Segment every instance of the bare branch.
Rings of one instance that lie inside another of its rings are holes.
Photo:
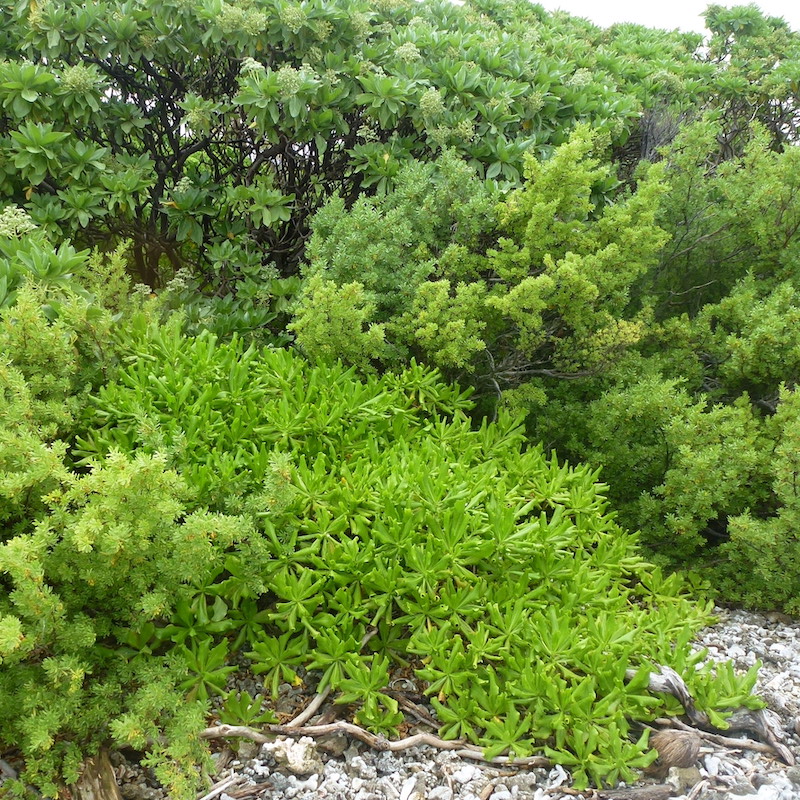
[[[266,726],[267,733],[244,726],[219,725],[202,730],[199,737],[207,739],[218,738],[244,738],[260,744],[272,742],[276,735],[321,737],[339,733],[346,734],[363,742],[379,752],[387,751],[395,752],[418,746],[426,745],[442,750],[454,750],[458,756],[488,763],[535,767],[548,767],[552,764],[548,758],[536,756],[525,758],[513,758],[502,755],[488,760],[481,749],[467,745],[461,740],[444,740],[432,734],[420,733],[398,740],[391,741],[382,736],[373,734],[354,724],[344,721],[339,721],[330,724],[299,727],[291,727],[287,725],[272,725]]]

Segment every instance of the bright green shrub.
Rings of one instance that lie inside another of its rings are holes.
[[[51,797],[76,778],[82,757],[107,740],[112,727],[119,739],[143,748],[150,739],[157,742],[151,754],[165,783],[180,787],[197,780],[188,765],[204,754],[194,734],[203,720],[202,708],[185,706],[174,661],[138,658],[133,650],[118,646],[128,627],[170,611],[190,568],[193,578],[214,566],[213,554],[197,546],[217,536],[223,549],[231,543],[226,536],[238,523],[199,514],[176,523],[186,490],[178,476],[165,470],[161,458],[110,457],[104,466],[79,477],[71,469],[69,448],[76,423],[91,391],[114,371],[118,359],[117,337],[125,339],[126,318],[143,305],[129,292],[122,249],[103,255],[77,252],[65,243],[56,249],[26,217],[5,209],[0,217],[7,225],[0,233],[0,273],[14,278],[0,287],[5,291],[0,308],[0,622],[0,742],[22,749],[26,760],[26,779]],[[174,732],[165,743],[159,737],[166,729]],[[148,563],[157,564],[155,574],[141,567]]]
[[[521,428],[506,413],[476,429],[469,423],[467,397],[442,382],[437,374],[413,364],[402,373],[357,380],[352,369],[323,363],[314,366],[288,351],[245,349],[239,340],[219,345],[208,333],[186,340],[176,330],[142,331],[129,345],[137,359],[97,395],[82,450],[101,456],[115,447],[162,454],[197,492],[193,506],[235,509],[253,520],[254,532],[228,550],[223,570],[197,578],[193,599],[173,616],[135,634],[140,646],[171,649],[185,661],[190,673],[182,685],[197,698],[224,691],[228,649],[242,647],[272,692],[304,666],[334,690],[337,702],[355,705],[356,722],[390,734],[402,719],[396,700],[384,691],[397,664],[410,664],[427,687],[447,737],[464,737],[494,753],[509,750],[519,756],[541,751],[574,769],[578,784],[632,779],[631,769],[649,763],[645,738],[630,742],[631,722],[675,711],[674,701],[644,693],[648,670],[664,662],[679,670],[710,714],[744,701],[754,674],[722,691],[709,670],[696,671],[687,644],[694,630],[708,620],[708,610],[682,597],[678,579],[666,579],[637,555],[635,539],[615,525],[592,469],[562,466],[536,448],[526,448]],[[635,681],[625,684],[625,669],[640,669]],[[365,649],[358,644],[373,628],[377,632]]]
[[[777,443],[770,451],[764,471],[770,481],[777,513],[767,518],[758,514],[755,507],[729,520],[730,540],[719,548],[729,561],[729,568],[719,570],[722,590],[726,596],[754,607],[771,608],[784,608],[791,614],[800,613],[800,551],[797,538],[800,506],[798,499],[798,455],[800,451],[800,406],[796,389],[789,390],[784,387],[781,393],[778,409],[770,424]]]
[[[108,336],[112,325],[110,313],[74,295],[58,301],[51,294],[30,284],[17,289],[15,305],[0,309],[0,490],[0,525],[29,525],[41,509],[41,495],[56,487],[68,473],[64,463],[68,439],[74,428],[76,417],[86,400],[93,383],[112,365],[113,347],[111,341],[101,342]],[[0,540],[6,537],[5,529],[0,535]]]
[[[371,321],[375,312],[375,303],[369,300],[362,283],[356,282],[339,285],[314,273],[306,280],[302,299],[290,327],[303,351],[323,359],[339,358],[367,372],[372,363],[384,360],[390,353],[385,340],[385,325]]]
[[[798,305],[800,301],[800,273],[791,280],[777,281],[767,278],[758,279],[751,273],[737,284],[720,302],[706,305],[693,323],[696,348],[703,347],[706,373],[714,395],[726,400],[746,391],[761,410],[772,413],[777,406],[780,384],[795,385],[800,377],[800,334]]]
[[[57,781],[74,782],[82,756],[111,737],[141,749],[156,741],[150,757],[160,777],[182,795],[197,781],[187,769],[204,753],[195,736],[203,717],[203,708],[184,705],[176,686],[182,674],[174,659],[154,658],[122,646],[128,631],[169,612],[189,581],[213,572],[234,540],[248,536],[250,526],[242,521],[204,513],[183,516],[187,488],[177,474],[166,469],[163,458],[141,455],[131,459],[116,452],[85,476],[59,474],[59,485],[42,500],[46,508],[31,531],[10,537],[0,548],[0,580],[5,588],[0,603],[0,742],[20,748],[26,759],[26,778],[51,797],[58,791]]]
[[[259,487],[269,472],[274,451],[294,451],[302,441],[304,455],[311,459],[324,452],[328,457],[365,448],[369,431],[389,429],[406,430],[400,425],[422,426],[413,412],[416,403],[429,410],[464,408],[466,401],[456,391],[438,383],[435,377],[414,366],[397,378],[369,379],[363,387],[353,389],[353,372],[321,369],[310,373],[303,361],[282,350],[270,351],[269,359],[252,345],[246,348],[240,338],[221,344],[207,331],[195,338],[184,338],[177,322],[153,332],[145,328],[131,338],[131,363],[119,369],[116,380],[101,388],[91,402],[98,410],[89,417],[89,430],[79,442],[79,453],[92,456],[115,447],[127,452],[143,447],[148,452],[163,452],[185,475],[200,501],[219,508],[237,507],[242,498]],[[392,385],[407,386],[408,395],[380,392],[380,387]]]
[[[42,509],[41,495],[58,485],[67,474],[64,460],[77,417],[91,390],[105,380],[116,365],[115,336],[124,325],[123,320],[142,304],[130,296],[123,248],[108,254],[77,252],[65,241],[56,248],[26,214],[9,205],[0,212],[0,408],[0,522],[11,530],[13,525],[29,526]]]

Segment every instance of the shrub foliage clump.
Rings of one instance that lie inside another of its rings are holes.
[[[348,210],[333,199],[315,216],[303,286],[290,325],[298,345],[311,357],[339,356],[363,370],[401,366],[414,357],[477,389],[476,406],[486,415],[500,405],[526,415],[527,436],[566,459],[602,467],[611,501],[625,527],[638,529],[652,559],[671,568],[700,567],[711,577],[721,601],[797,613],[800,608],[800,565],[787,555],[782,531],[789,511],[782,454],[789,452],[795,405],[781,407],[797,384],[800,362],[797,327],[800,158],[795,148],[774,152],[763,129],[743,130],[735,152],[719,153],[720,121],[708,119],[685,126],[654,164],[642,164],[630,189],[620,186],[600,136],[581,126],[543,162],[527,157],[522,185],[498,196],[468,167],[445,154],[436,161],[403,169],[390,196],[360,199]],[[741,574],[742,558],[750,563],[756,552],[759,571]]]
[[[687,642],[710,614],[637,554],[636,539],[615,524],[594,472],[584,466],[570,468],[525,443],[521,427],[506,413],[476,429],[470,424],[468,397],[415,363],[401,374],[360,379],[342,365],[313,365],[288,351],[248,348],[238,339],[220,345],[209,332],[188,340],[175,327],[134,331],[127,341],[133,361],[94,396],[80,448],[92,469],[48,497],[50,509],[32,533],[10,538],[0,552],[0,565],[12,590],[3,604],[3,735],[18,737],[30,755],[48,753],[72,725],[44,695],[55,691],[83,706],[81,737],[110,735],[141,747],[145,731],[161,724],[186,725],[187,712],[165,721],[148,706],[146,677],[158,663],[164,684],[179,685],[200,709],[212,694],[225,694],[230,654],[243,651],[274,696],[281,681],[303,679],[352,708],[357,723],[391,735],[404,719],[388,686],[396,670],[409,667],[437,710],[443,737],[468,739],[494,755],[543,753],[573,768],[578,785],[632,778],[631,769],[651,762],[646,734],[632,737],[633,723],[680,711],[674,700],[647,693],[648,674],[664,663],[679,670],[698,699],[722,725],[718,712],[745,702],[754,677],[697,670]],[[139,689],[115,714],[108,697],[120,698],[121,652],[131,659],[126,676]],[[14,699],[37,680],[49,690],[28,695],[29,716],[20,721]],[[154,754],[172,760],[161,772],[180,787],[174,753]],[[113,673],[113,691],[97,680]]]

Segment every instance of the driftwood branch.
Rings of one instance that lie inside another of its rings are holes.
[[[69,789],[70,796],[76,800],[122,800],[112,765],[107,750],[101,750],[97,755],[89,757],[84,760],[78,780]]]
[[[795,759],[788,747],[782,743],[784,733],[775,714],[767,709],[760,709],[755,711],[745,710],[734,713],[727,721],[729,725],[728,731],[748,731],[755,734],[772,747],[782,761],[788,765],[795,765]]]
[[[321,707],[332,691],[330,685],[316,695],[305,709],[289,722],[285,724],[285,727],[297,728],[303,725],[310,720]],[[363,637],[360,643],[360,651],[377,633],[377,628],[371,628]]]
[[[0,757],[0,773],[3,777],[8,778],[13,780],[17,778],[18,774],[16,770],[6,761]]]
[[[692,726],[672,719],[669,724],[683,729],[694,730],[703,738],[724,746],[749,749],[776,755],[787,765],[795,765],[795,759],[788,747],[782,743],[783,733],[778,723],[774,721],[766,709],[756,711],[742,710],[735,713],[727,720],[729,726],[727,732],[749,732],[760,737],[764,742],[723,736],[718,733],[719,729],[712,725],[707,715],[697,709],[686,684],[677,672],[669,667],[661,666],[659,673],[650,673],[648,687],[650,691],[665,693],[675,696],[681,703]],[[626,670],[626,677],[629,681],[636,675],[636,670]]]
[[[317,694],[303,711],[290,721],[286,723],[284,727],[291,728],[300,727],[310,720],[323,704],[331,692],[330,685],[325,690]]]
[[[198,800],[213,800],[233,786],[246,780],[244,776],[236,774],[216,783],[209,792],[198,798]]]
[[[558,788],[558,793],[565,795],[588,797],[598,800],[666,800],[675,794],[675,788],[667,784],[653,784],[645,786],[605,790],[577,790],[562,786]]]
[[[717,745],[733,749],[745,749],[770,755],[775,755],[777,750],[782,759],[789,765],[794,764],[794,757],[785,745],[778,743],[774,744],[768,744],[748,738],[735,738],[696,729],[683,723],[679,720],[657,720],[683,730],[689,730],[693,731],[704,740]],[[781,753],[784,749],[787,753],[786,757]]]
[[[461,740],[449,741],[428,733],[420,733],[398,740],[389,740],[382,736],[375,735],[356,725],[345,721],[340,721],[329,724],[306,726],[270,725],[265,727],[266,732],[245,726],[220,725],[205,729],[200,734],[200,738],[244,738],[260,744],[272,742],[276,735],[321,737],[341,733],[348,735],[363,742],[378,751],[387,751],[396,752],[417,746],[426,745],[442,750],[454,750],[458,756],[488,763],[535,767],[547,767],[551,765],[550,760],[544,757],[533,757],[512,759],[503,755],[487,760],[479,748],[468,746]]]
[[[228,738],[243,738],[261,744],[272,742],[274,737],[267,735],[262,732],[250,727],[243,726],[219,725],[207,728],[200,732],[199,737],[205,739]]]
[[[679,674],[671,668],[666,666],[660,666],[660,673],[650,672],[648,689],[653,692],[658,692],[672,695],[678,699],[684,708],[686,715],[694,727],[703,728],[712,727],[708,718],[704,713],[697,710],[693,699],[685,683]],[[630,669],[626,671],[626,679],[631,680],[636,674],[636,670]]]

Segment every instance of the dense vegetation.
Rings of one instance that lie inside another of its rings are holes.
[[[710,617],[706,599],[800,612],[798,457],[800,450],[800,152],[797,147],[800,37],[753,7],[707,9],[708,38],[623,25],[606,30],[525,2],[478,0],[461,5],[410,0],[132,0],[119,4],[21,0],[0,11],[0,746],[25,763],[23,778],[3,789],[55,796],[76,778],[84,756],[111,742],[140,749],[176,798],[193,796],[208,756],[197,735],[211,714],[231,723],[267,724],[280,683],[305,680],[308,692],[326,690],[358,724],[392,736],[404,718],[386,685],[399,667],[414,670],[441,722],[441,735],[518,756],[541,752],[572,769],[577,785],[614,783],[653,760],[640,724],[681,710],[674,699],[646,692],[648,672],[663,664],[677,669],[716,725],[747,697],[756,675],[696,668],[690,638]],[[235,694],[227,680],[244,658],[264,680],[266,699]]]

